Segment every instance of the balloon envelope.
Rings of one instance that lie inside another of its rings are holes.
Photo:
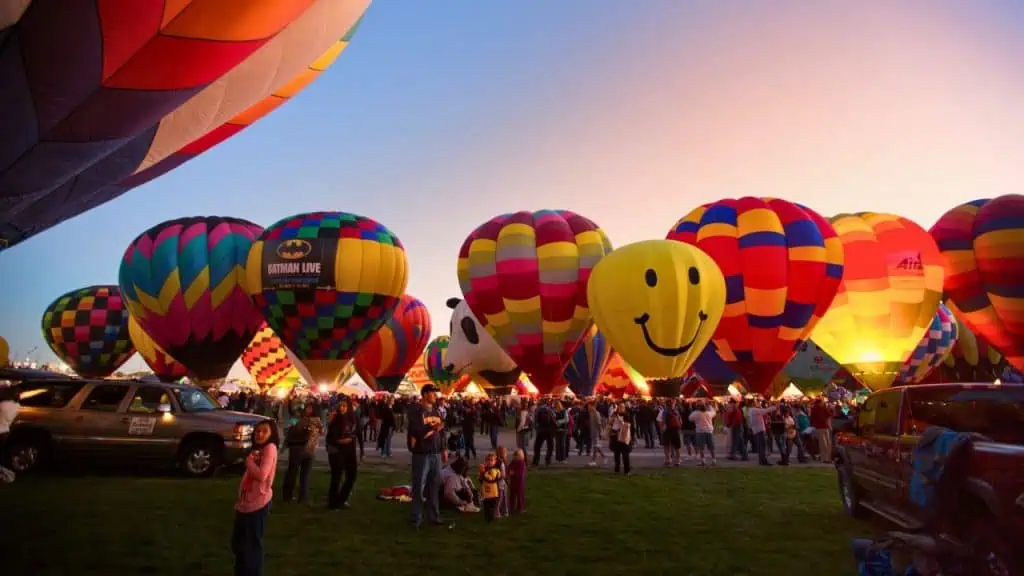
[[[791,383],[795,384],[799,389],[805,392],[818,392],[824,390],[831,382],[833,377],[840,367],[836,361],[812,341],[806,339],[801,345],[797,352],[784,369],[785,385],[776,392],[780,393]]]
[[[877,390],[889,387],[931,324],[941,296],[943,277],[941,257],[932,238],[916,223],[897,215],[874,213],[836,215],[831,221],[842,242],[845,256],[845,269],[843,281],[834,303],[812,334],[813,341],[870,389]]]
[[[136,352],[130,340],[128,324],[129,318],[119,287],[102,285],[83,288],[69,292],[59,297],[47,307],[42,318],[42,336],[53,352],[81,377],[100,378],[109,376]]]
[[[129,332],[130,338],[135,348],[146,363],[157,377],[162,381],[176,381],[188,375],[188,369],[164,351],[142,328],[133,316],[129,315]]]
[[[426,306],[418,299],[405,293],[401,297],[394,313],[381,328],[372,334],[366,342],[361,345],[355,359],[356,370],[368,385],[377,390],[394,392],[411,367],[420,357],[430,338],[431,322]]]
[[[535,212],[520,212],[498,216],[481,225],[466,238],[459,252],[458,275],[461,289],[470,308],[478,320],[518,366],[524,370],[542,393],[559,392],[566,387],[562,371],[592,324],[587,298],[587,282],[591,270],[611,249],[611,244],[602,230],[589,219],[569,211],[542,210]]]
[[[611,348],[602,333],[593,325],[589,334],[579,345],[565,369],[564,376],[570,388],[576,395],[585,397],[593,395],[593,389],[604,372],[611,354]]]
[[[958,316],[972,331],[1000,351],[1009,363],[1018,369],[1024,369],[1024,256],[1024,195],[1007,195],[992,199],[977,200],[957,207],[944,214],[930,230],[942,254],[946,274],[944,291],[961,312]]]
[[[2,337],[0,337],[0,368],[5,367],[9,362],[9,353],[10,351],[8,342]]]
[[[750,391],[765,393],[773,379],[790,360],[801,342],[807,338],[834,299],[843,273],[843,251],[834,231],[825,219],[810,209],[779,199],[746,197],[738,199],[726,199],[697,208],[679,220],[668,234],[667,238],[697,246],[716,262],[725,278],[726,292],[725,311],[712,339],[718,355],[743,377]]]
[[[725,308],[726,286],[719,268],[711,258],[698,248],[669,240],[648,240],[627,245],[615,250],[595,266],[588,287],[588,296],[596,323],[615,351],[646,377],[670,378],[682,376],[711,338]]]
[[[973,333],[961,319],[962,314],[951,301],[946,303],[956,321],[958,338],[949,354],[944,358],[942,363],[927,381],[944,382],[991,382],[1000,377],[1008,364],[999,352],[982,338]]]
[[[468,383],[469,375],[459,375],[448,370],[447,352],[450,338],[442,335],[437,337],[428,344],[423,354],[423,365],[426,377],[432,382],[440,386],[445,394],[449,393],[450,389],[456,387],[457,382],[464,380],[463,384]]]
[[[627,395],[649,395],[649,391],[645,380],[639,373],[623,360],[619,354],[613,352],[606,369],[595,389],[595,394],[607,394],[617,398]]]
[[[243,352],[240,359],[243,365],[257,383],[262,389],[271,388],[281,381],[298,375],[289,357],[285,346],[269,326],[264,324]]]
[[[360,347],[392,316],[407,285],[407,260],[401,242],[388,228],[369,218],[342,212],[315,212],[291,216],[268,227],[252,245],[245,268],[245,287],[269,325],[309,373],[316,371],[315,364],[326,363],[332,371],[338,362],[352,359]]]
[[[911,355],[904,363],[903,368],[897,378],[897,382],[904,384],[914,384],[923,382],[935,368],[941,364],[945,358],[951,351],[959,336],[958,325],[950,310],[940,302],[931,324],[920,342]]]
[[[119,283],[129,310],[143,329],[161,348],[186,367],[200,382],[224,378],[263,323],[262,318],[241,286],[244,276],[243,268],[250,248],[262,229],[257,225],[242,219],[223,217],[195,217],[168,221],[153,227],[136,238],[126,251],[120,266]]]

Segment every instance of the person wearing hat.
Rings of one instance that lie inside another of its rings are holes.
[[[421,397],[420,402],[411,406],[407,416],[408,431],[407,438],[408,448],[412,455],[412,525],[418,528],[422,522],[424,496],[426,499],[426,518],[428,523],[438,525],[444,524],[440,516],[439,502],[442,474],[442,467],[447,457],[445,449],[444,420],[436,405],[439,389],[432,384],[426,384],[420,391]]]

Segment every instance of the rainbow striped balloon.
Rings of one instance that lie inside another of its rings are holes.
[[[941,364],[957,342],[959,337],[958,323],[952,313],[944,304],[940,303],[927,332],[911,355],[905,362],[902,369],[897,377],[897,382],[903,384],[913,384],[920,383],[926,379],[933,370]]]
[[[132,343],[143,359],[157,377],[164,382],[175,382],[188,375],[188,369],[182,364],[178,362],[157,345],[132,316],[129,316],[128,328]]]
[[[216,380],[224,377],[263,324],[261,315],[242,288],[244,266],[250,247],[263,228],[243,219],[220,217],[198,217],[178,219],[158,224],[135,239],[125,252],[119,271],[119,285],[130,313],[160,348],[187,368],[200,381]]]
[[[596,385],[604,373],[609,361],[612,349],[596,325],[591,328],[589,335],[580,343],[564,371],[564,376],[571,390],[577,395],[583,397],[591,396]]]
[[[360,346],[355,359],[355,370],[372,389],[394,393],[408,372],[418,359],[429,342],[431,330],[431,320],[426,307],[420,300],[408,294],[403,294],[400,299],[394,314]]]
[[[745,380],[746,387],[753,392],[766,393],[775,376],[789,361],[829,308],[839,288],[844,268],[842,245],[831,225],[813,210],[780,199],[743,197],[739,199],[726,199],[699,207],[676,222],[666,238],[698,246],[718,264],[726,279],[726,309],[712,339],[716,354]],[[698,361],[698,372],[705,362]]]
[[[953,208],[939,219],[930,231],[944,257],[946,275],[944,289],[949,298],[962,313],[958,316],[973,332],[993,346],[1018,370],[1024,369],[1024,195],[1007,195],[992,199],[977,200]]]
[[[423,362],[426,374],[432,382],[441,386],[450,386],[459,380],[464,378],[468,381],[468,376],[461,376],[447,370],[447,351],[450,340],[449,336],[439,336],[430,342],[427,346],[423,354]]]
[[[458,262],[458,277],[465,300],[476,317],[517,365],[523,369],[542,393],[558,393],[567,386],[563,376],[563,369],[593,324],[587,299],[587,283],[592,267],[613,249],[607,236],[593,221],[572,212],[543,210],[535,212],[519,212],[495,217],[474,230],[461,246]]]

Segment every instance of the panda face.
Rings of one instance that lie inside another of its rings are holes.
[[[453,313],[450,322],[450,340],[447,352],[448,370],[454,373],[491,371],[508,372],[518,369],[515,363],[502,349],[475,317],[466,302],[457,298],[450,298],[446,303]]]

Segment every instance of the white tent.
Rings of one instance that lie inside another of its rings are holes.
[[[804,394],[791,382],[788,387],[781,393],[781,398],[786,399],[799,399],[804,397]]]
[[[374,392],[360,377],[354,376],[338,388],[337,392],[347,396],[364,397],[373,396]]]

